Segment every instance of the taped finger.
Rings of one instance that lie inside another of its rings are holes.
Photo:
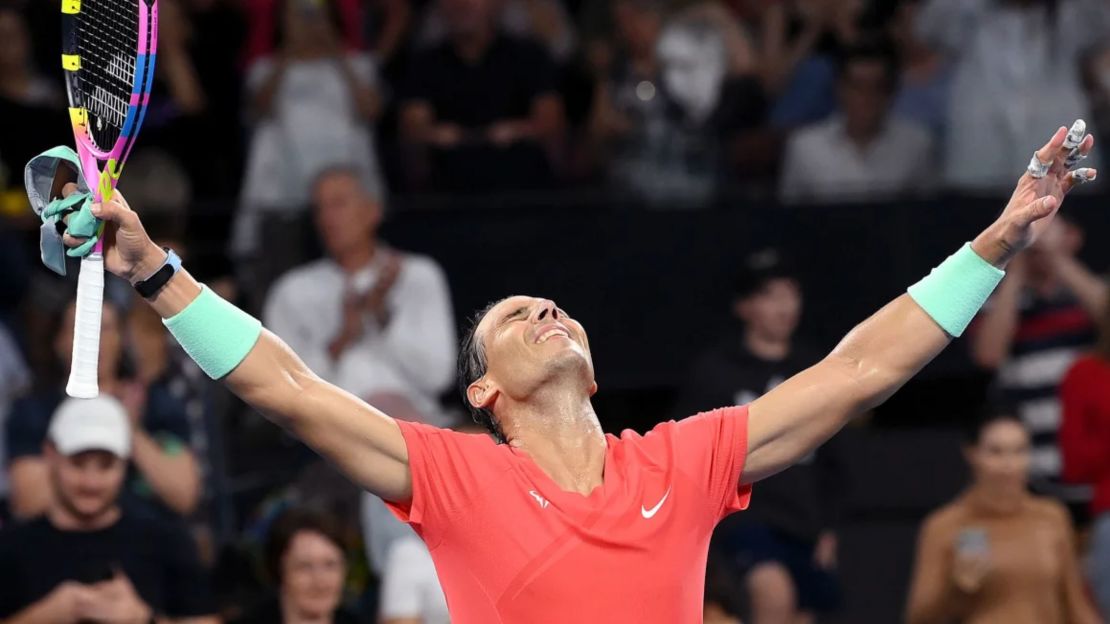
[[[1045,178],[1054,161],[1042,162],[1035,151],[1027,167],[1027,171],[1032,178],[1037,179]]]
[[[1083,141],[1086,135],[1086,122],[1082,119],[1077,119],[1070,128],[1065,138],[1063,146],[1066,149],[1073,150],[1079,146]]]
[[[1069,173],[1068,176],[1069,180],[1074,184],[1083,184],[1095,180],[1097,176],[1096,170],[1089,168],[1081,168]]]
[[[1079,147],[1074,147],[1069,153],[1064,163],[1065,167],[1069,169],[1073,167],[1080,162],[1084,160],[1088,157],[1088,154],[1081,151]]]

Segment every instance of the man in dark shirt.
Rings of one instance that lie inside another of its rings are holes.
[[[125,409],[117,400],[105,396],[86,400],[67,399],[53,415],[44,452],[54,495],[45,517],[0,532],[0,619],[7,624],[42,622],[61,624],[91,621],[110,622],[186,621],[198,624],[217,621],[208,583],[197,556],[195,546],[179,523],[147,520],[124,513],[118,502],[131,449],[131,433]]]
[[[553,177],[547,153],[560,137],[564,122],[561,98],[556,93],[555,68],[540,44],[508,36],[498,31],[494,0],[442,0],[441,4],[449,29],[447,41],[415,56],[401,110],[402,140],[413,149],[414,169],[424,169],[422,176],[413,171],[412,178],[426,178],[434,189],[445,191],[479,191],[536,188],[548,185]]]
[[[834,572],[836,557],[835,527],[844,477],[836,437],[816,452],[790,468],[761,482],[759,493],[746,513],[733,515],[719,524],[714,540],[716,549],[745,576],[754,622],[794,622],[800,613],[833,609],[840,599]],[[676,414],[696,413],[724,404],[747,404],[821,359],[820,353],[795,342],[794,334],[802,312],[801,286],[776,250],[765,250],[749,256],[735,285],[733,315],[739,323],[698,359],[676,405]]]

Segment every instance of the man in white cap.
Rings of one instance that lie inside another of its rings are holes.
[[[191,538],[180,526],[127,516],[118,503],[131,449],[131,434],[126,410],[117,400],[103,395],[93,400],[66,399],[54,413],[44,448],[53,493],[52,502],[45,515],[26,524],[0,532],[0,619],[6,624],[30,622],[72,623],[88,621],[107,622],[216,622],[208,581],[201,567]]]

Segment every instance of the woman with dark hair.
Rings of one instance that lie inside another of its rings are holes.
[[[1031,495],[1026,487],[1030,457],[1030,437],[1020,419],[1009,413],[996,413],[980,421],[971,432],[964,453],[971,469],[972,484],[954,501],[929,515],[920,533],[906,619],[908,624],[938,624],[957,621],[967,624],[1005,623],[1010,624],[1092,624],[1100,621],[1084,592],[1075,550],[1075,540],[1066,509],[1054,500]]]
[[[1091,353],[1077,360],[1064,378],[1061,387],[1063,413],[1059,439],[1065,479],[1073,482],[1093,484],[1095,491],[1090,507],[1092,522],[1089,574],[1096,600],[1104,618],[1110,618],[1110,305],[1106,305],[1101,320],[1097,345]]]
[[[238,620],[236,624],[353,624],[358,621],[355,616],[340,607],[347,570],[342,535],[329,516],[312,510],[292,509],[277,517],[270,529],[264,553],[267,572],[277,587],[277,595]]]

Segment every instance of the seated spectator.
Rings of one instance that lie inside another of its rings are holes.
[[[314,187],[316,227],[328,257],[290,271],[276,282],[268,298],[263,315],[267,327],[283,338],[318,375],[399,418],[434,424],[442,424],[438,398],[454,380],[455,330],[448,289],[441,269],[431,259],[391,249],[376,237],[383,213],[380,200],[362,184],[354,169],[332,169],[321,175]]]
[[[1076,541],[1066,510],[1053,500],[1030,495],[1027,490],[1027,474],[1030,463],[1030,435],[1018,418],[1008,414],[994,414],[974,426],[964,452],[972,472],[972,485],[954,501],[929,515],[920,532],[906,616],[907,624],[938,624],[946,622],[1028,624],[1094,624],[1100,621],[1085,592],[1076,553]]]
[[[422,540],[410,531],[409,535],[400,538],[391,545],[382,578],[381,596],[379,602],[379,621],[383,624],[449,624],[450,620],[446,600],[439,582],[430,552]]]
[[[625,54],[596,88],[590,127],[594,152],[607,158],[609,181],[622,192],[630,192],[640,201],[672,206],[679,202],[699,203],[714,197],[725,179],[725,146],[738,130],[754,125],[761,117],[763,100],[759,85],[750,73],[751,67],[737,68],[726,41],[726,32],[708,11],[690,10],[662,27],[661,4],[652,0],[619,0],[613,7]]]
[[[302,215],[308,203],[312,181],[326,168],[340,164],[350,165],[366,188],[375,196],[384,196],[385,190],[374,148],[371,125],[381,108],[374,62],[368,54],[344,52],[338,38],[338,20],[332,2],[309,0],[282,0],[283,28],[277,53],[252,63],[246,81],[250,110],[255,121],[232,242],[235,253],[249,256],[258,250],[261,220]]]
[[[5,325],[0,322],[0,467],[8,464],[5,457],[6,450],[5,437],[6,428],[4,424],[8,416],[9,408],[14,398],[22,394],[30,386],[30,374],[17,344]],[[0,469],[0,528],[8,517],[8,479],[6,470]]]
[[[713,549],[742,581],[750,598],[753,623],[795,622],[836,608],[841,598],[835,573],[837,541],[835,530],[844,493],[844,473],[837,436],[813,456],[760,483],[760,502],[745,512],[728,517],[715,530]],[[798,280],[776,250],[764,250],[747,257],[734,290],[733,313],[735,325],[695,362],[674,410],[675,416],[711,410],[717,406],[749,404],[795,374],[820,361],[822,354],[794,336],[802,311],[802,294]]]
[[[953,73],[950,63],[921,39],[915,28],[917,17],[924,0],[905,0],[896,9],[888,29],[891,38],[897,49],[900,62],[900,75],[899,86],[892,105],[893,114],[927,127],[938,140],[943,138],[948,114],[948,103]]]
[[[533,40],[542,44],[552,59],[561,65],[567,63],[575,51],[576,36],[570,19],[562,3],[555,0],[500,0],[496,19],[501,30],[511,36]],[[440,44],[447,36],[447,25],[442,3],[433,2],[428,4],[414,35],[416,45],[422,49]]]
[[[1063,462],[1063,478],[1070,482],[1094,485],[1094,495],[1089,506],[1092,523],[1089,562],[1091,587],[1104,620],[1110,620],[1110,460],[1110,354],[1110,305],[1107,305],[1100,320],[1098,341],[1093,351],[1077,360],[1059,385],[1063,412],[1059,435],[1060,451]]]
[[[506,35],[498,25],[495,0],[439,0],[447,31],[446,40],[435,47],[415,53],[400,112],[401,138],[412,154],[409,174],[414,184],[442,191],[475,192],[546,187],[553,181],[551,154],[563,137],[564,117],[552,61],[536,42]]]
[[[1082,56],[1110,34],[1110,5],[1100,0],[1066,0],[1033,2],[1026,0],[928,0],[919,13],[917,28],[923,40],[947,57],[955,69],[948,110],[948,131],[943,160],[945,182],[955,189],[972,192],[999,191],[1010,188],[1015,174],[1028,163],[1027,146],[1040,144],[1036,128],[1057,127],[1062,119],[1089,118],[1090,111],[1081,88],[1079,67]],[[1097,167],[1096,154],[1084,166]],[[1054,93],[1052,98],[1038,97],[1047,91]],[[989,151],[981,148],[986,144],[993,146]]]
[[[897,67],[892,56],[879,47],[859,47],[848,51],[841,61],[838,80],[839,113],[828,120],[795,132],[788,140],[779,186],[781,198],[785,201],[804,201],[825,202],[875,200],[901,193],[922,192],[930,188],[930,174],[934,167],[932,141],[927,130],[919,125],[893,117],[889,112],[897,81]]]
[[[1106,311],[1108,289],[1106,283],[1076,257],[1084,241],[1082,229],[1062,212],[1035,246],[1017,257],[1007,268],[1006,275],[970,329],[971,358],[981,367],[997,374],[996,390],[1001,400],[1014,408],[1033,436],[1030,480],[1036,493],[1052,496],[1068,505],[1074,518],[1085,524],[1091,493],[1089,485],[1067,484],[1061,480],[1062,465],[1058,439],[1061,416],[1059,384],[1074,361],[1096,342],[1096,322]]]
[[[133,442],[124,405],[107,396],[93,399],[64,401],[53,416],[43,452],[48,477],[42,486],[55,490],[44,517],[0,532],[0,616],[6,623],[146,622],[186,620],[191,623],[216,622],[208,581],[197,559],[193,542],[178,524],[134,516],[119,503]]]
[[[304,509],[292,509],[280,516],[270,528],[265,549],[265,562],[268,574],[277,585],[277,595],[239,619],[234,624],[298,624],[306,622],[326,622],[332,624],[353,624],[359,621],[352,613],[341,607],[341,603],[347,570],[342,537],[328,516]]]
[[[124,349],[120,315],[116,307],[106,303],[102,317],[98,373],[100,394],[115,397],[125,405],[131,423],[132,451],[120,503],[129,514],[175,520],[194,511],[201,494],[201,485],[195,457],[189,446],[190,430],[180,404],[173,399],[161,383],[147,383],[124,376]],[[48,459],[43,451],[51,416],[65,397],[63,386],[59,383],[47,386],[13,403],[6,423],[8,472],[11,483],[11,504],[13,515],[29,519],[50,509],[52,492],[48,478]],[[64,310],[56,324],[55,353],[67,373],[72,350],[75,305],[72,301]]]

